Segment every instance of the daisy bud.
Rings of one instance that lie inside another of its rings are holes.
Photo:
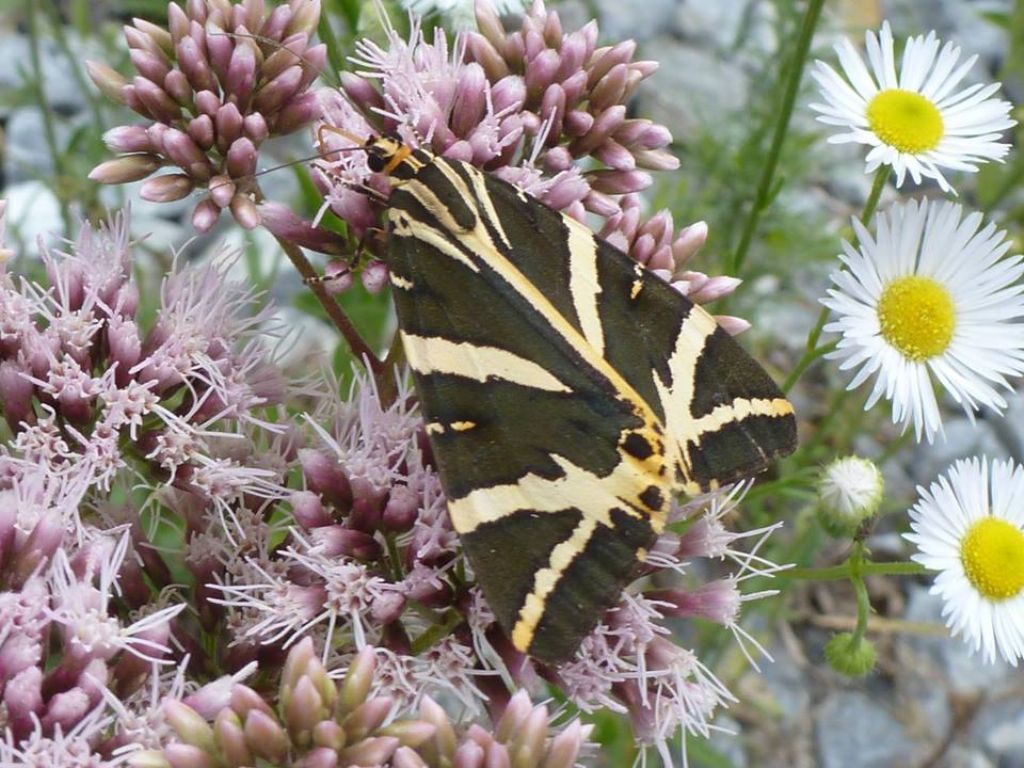
[[[168,202],[181,199],[189,195],[194,187],[191,177],[185,174],[167,174],[148,180],[143,184],[139,194],[145,200],[153,202]]]
[[[873,644],[865,638],[856,639],[853,633],[847,632],[834,635],[825,646],[825,657],[830,666],[838,672],[849,677],[863,677],[873,670],[876,663],[877,655]]]
[[[823,470],[818,483],[818,495],[819,499],[818,518],[824,528],[834,537],[847,537],[853,535],[862,524],[878,512],[884,493],[884,479],[878,467],[869,460],[854,455],[834,460]]]
[[[105,184],[118,184],[136,181],[146,178],[161,166],[160,160],[157,156],[149,154],[132,154],[104,162],[94,168],[89,174],[89,178],[94,181]]]

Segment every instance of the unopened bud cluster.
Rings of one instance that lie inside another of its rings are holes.
[[[266,764],[284,768],[336,768],[391,765],[395,768],[481,768],[504,765],[525,768],[572,768],[591,729],[574,720],[558,734],[549,733],[549,715],[545,706],[533,707],[524,692],[513,697],[491,731],[477,724],[465,730],[453,724],[444,710],[427,695],[420,699],[417,716],[395,720],[396,701],[373,693],[377,662],[374,648],[368,646],[352,660],[342,680],[333,680],[314,653],[313,644],[308,638],[292,648],[283,667],[275,706],[253,689],[238,683],[223,691],[202,690],[182,700],[166,699],[163,706],[164,716],[176,736],[164,749],[134,752],[127,763],[134,768],[176,768],[180,766],[220,766],[227,768]]]
[[[150,178],[139,193],[145,199],[164,203],[183,198],[199,187],[209,191],[194,209],[192,221],[197,231],[206,232],[216,223],[222,209],[229,209],[239,225],[251,229],[260,223],[256,205],[260,197],[255,178],[259,146],[268,138],[292,133],[320,116],[318,98],[308,87],[321,72],[327,59],[324,45],[310,45],[320,17],[320,0],[295,0],[269,9],[263,0],[188,0],[184,8],[173,2],[168,5],[168,29],[138,18],[124,30],[136,76],[129,81],[105,64],[89,61],[88,72],[102,92],[153,122],[119,127],[106,132],[106,144],[120,156],[95,168],[90,178],[106,183],[122,183],[147,178],[165,167],[173,170]]]

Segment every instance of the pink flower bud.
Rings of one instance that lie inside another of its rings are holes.
[[[396,621],[400,618],[406,604],[406,597],[397,591],[392,591],[377,596],[373,599],[370,612],[373,619],[381,625],[389,624]]]
[[[726,332],[733,336],[737,335],[749,329],[751,325],[747,320],[734,316],[720,315],[716,315],[715,320]]]
[[[103,138],[105,144],[112,151],[118,153],[152,153],[154,148],[145,127],[140,125],[133,125],[129,126],[121,126],[111,129],[104,133]]]
[[[193,188],[193,180],[185,174],[167,174],[150,179],[145,182],[140,190],[140,196],[146,200],[160,203],[169,202],[181,199],[190,194]]]
[[[314,92],[306,92],[289,101],[285,107],[278,113],[272,122],[273,130],[276,135],[287,135],[307,125],[320,117],[322,109],[318,94]]]
[[[297,768],[337,768],[339,765],[338,749],[325,747],[317,747],[306,753],[299,761],[294,764]]]
[[[614,66],[621,63],[626,64],[630,63],[636,49],[636,42],[632,40],[626,40],[612,47],[595,52],[589,66],[590,87],[594,87]]]
[[[248,107],[256,79],[257,51],[255,44],[249,39],[241,36],[247,33],[243,26],[239,31],[239,35],[229,62],[227,77],[224,83],[225,93],[234,98],[235,102],[244,108]]]
[[[353,103],[363,105],[364,109],[371,110],[375,108],[382,108],[384,104],[381,94],[368,80],[354,73],[344,70],[340,75],[341,87],[344,92]]]
[[[123,91],[126,81],[122,75],[112,68],[101,62],[86,60],[85,65],[87,73],[93,82],[106,97],[118,103],[124,103]]]
[[[474,62],[469,62],[463,69],[454,93],[451,121],[452,128],[458,136],[468,136],[480,122],[484,115],[486,107],[487,81],[483,67]]]
[[[526,83],[520,75],[509,75],[496,82],[492,88],[492,100],[494,111],[500,113],[517,111],[523,108],[527,95]]]
[[[383,511],[382,518],[383,525],[390,530],[399,533],[410,530],[417,516],[420,504],[420,497],[406,485],[397,485],[392,487]]]
[[[278,111],[283,105],[297,93],[303,76],[303,70],[298,64],[286,68],[283,72],[260,88],[254,96],[252,107],[256,111],[268,114]]]
[[[349,263],[344,260],[332,260],[324,267],[324,285],[327,291],[331,295],[337,295],[349,289],[354,283],[354,277],[352,269]]]
[[[219,761],[206,751],[192,745],[173,742],[164,747],[163,755],[172,768],[216,768],[220,765]]]
[[[504,59],[490,42],[477,32],[467,32],[465,35],[467,54],[468,59],[482,65],[490,82],[496,82],[509,74],[508,66]]]
[[[14,429],[20,423],[28,418],[32,410],[31,405],[34,389],[34,385],[22,375],[21,367],[12,360],[0,361],[0,402],[3,406],[4,415],[9,425]]]
[[[156,55],[146,50],[131,49],[129,53],[131,62],[140,75],[155,83],[163,83],[167,74],[171,71],[165,57]]]
[[[401,746],[392,757],[392,764],[393,768],[429,768],[429,766],[418,753],[408,746]]]
[[[117,184],[137,181],[148,176],[161,166],[161,162],[158,156],[147,154],[133,154],[106,161],[95,167],[89,174],[89,178],[100,183],[109,184]]]
[[[289,501],[294,519],[304,530],[308,530],[329,525],[333,522],[331,517],[324,508],[318,495],[310,491],[299,491],[291,494]]]
[[[221,102],[215,93],[210,90],[203,90],[196,93],[195,101],[196,106],[200,113],[209,117],[215,119],[221,106]]]
[[[285,34],[290,35],[299,34],[312,35],[315,31],[319,22],[321,7],[320,0],[299,0],[291,4],[293,14],[285,30]]]
[[[203,152],[207,152],[213,145],[214,138],[213,129],[213,120],[211,120],[209,115],[201,115],[188,121],[188,135]]]
[[[137,76],[131,81],[136,94],[148,112],[154,119],[167,124],[173,123],[181,118],[181,108],[173,98],[159,85],[141,76]]]
[[[243,133],[248,138],[257,146],[261,143],[269,136],[269,129],[266,121],[262,114],[258,113],[253,113],[245,116],[243,122]]]
[[[368,562],[374,561],[380,558],[382,554],[382,547],[371,534],[339,525],[328,524],[313,529],[310,533],[312,539],[317,545],[322,547],[327,556],[344,556]]]
[[[276,236],[300,246],[328,254],[337,255],[346,253],[350,250],[347,242],[339,235],[324,229],[313,227],[310,222],[297,216],[288,206],[273,202],[265,202],[258,206],[261,223],[269,231]],[[366,206],[366,197],[361,195],[352,195],[361,199]]]
[[[388,284],[388,269],[386,263],[382,261],[373,261],[368,264],[364,268],[361,274],[361,279],[364,286],[369,293],[374,294],[379,292]]]
[[[214,120],[217,136],[218,146],[225,150],[241,136],[244,123],[243,116],[234,102],[228,102],[217,109]]]
[[[282,761],[288,751],[289,741],[287,734],[273,716],[261,711],[253,710],[248,713],[244,722],[244,729],[247,742],[256,755],[276,763]]]
[[[302,468],[304,477],[310,490],[321,495],[330,503],[340,509],[347,510],[352,502],[352,492],[347,476],[336,458],[312,449],[301,449],[298,454],[299,461]]]
[[[596,84],[591,90],[589,98],[591,112],[600,112],[616,104],[623,103],[626,85],[629,74],[629,70],[625,64],[619,63],[612,67]]]
[[[7,726],[15,733],[31,733],[35,725],[35,717],[43,712],[44,704],[41,690],[43,681],[43,671],[37,666],[31,666],[16,675],[7,682],[3,692],[3,701],[6,706],[8,717]]]
[[[550,49],[545,49],[527,63],[524,77],[528,93],[537,97],[553,82],[555,75],[559,69],[561,61],[557,52]]]
[[[184,36],[188,34],[189,24],[189,19],[182,8],[177,3],[170,3],[167,8],[168,22],[168,28],[172,42],[176,45]]]
[[[572,110],[566,116],[564,122],[565,132],[571,136],[583,136],[593,127],[594,121],[594,117],[586,111],[580,110]]]
[[[208,197],[202,200],[198,203],[193,211],[192,218],[192,226],[197,232],[204,233],[209,232],[216,223],[220,215],[220,208]]]
[[[680,230],[679,236],[672,245],[672,255],[677,264],[683,264],[689,259],[708,242],[708,224],[704,221],[697,221]]]
[[[232,60],[235,49],[235,44],[232,36],[216,25],[210,24],[203,30],[206,45],[207,57],[211,70],[222,84],[226,83],[228,76],[228,70]],[[247,55],[241,54],[238,64],[240,68],[246,65]],[[251,43],[247,46],[242,45],[240,40],[240,47],[248,47],[251,55]],[[239,75],[245,74],[239,71]]]
[[[650,175],[641,171],[629,170],[620,170],[602,171],[598,170],[587,175],[594,190],[613,195],[620,195],[638,192],[650,186],[653,181]]]
[[[259,31],[262,36],[270,39],[279,40],[285,36],[285,31],[292,18],[292,9],[287,5],[282,5],[275,8],[265,22],[263,26]]]
[[[220,754],[228,765],[255,765],[255,759],[250,750],[246,741],[241,721],[237,714],[229,709],[222,709],[216,716],[213,727],[217,743],[220,749]]]
[[[400,744],[398,739],[394,737],[370,737],[359,742],[354,745],[343,750],[340,755],[344,765],[381,765],[386,764]]]
[[[231,198],[230,208],[232,215],[237,223],[246,230],[254,230],[260,223],[259,213],[256,205],[246,193],[238,192]]]
[[[164,77],[163,84],[164,89],[180,106],[190,107],[193,99],[194,90],[184,73],[177,69],[171,71]]]
[[[209,196],[219,208],[226,208],[230,203],[235,194],[236,188],[234,181],[229,176],[219,175],[211,177],[208,187]]]

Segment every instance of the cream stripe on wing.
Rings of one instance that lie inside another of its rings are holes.
[[[482,382],[492,379],[500,379],[524,386],[546,391],[569,393],[571,389],[538,364],[500,348],[476,345],[468,342],[454,342],[444,338],[419,336],[400,331],[406,357],[412,369],[421,374],[441,373],[460,376]]]
[[[567,216],[566,223],[568,232],[567,245],[569,250],[570,294],[585,337],[598,353],[603,356],[605,352],[605,344],[602,325],[598,308],[601,289],[598,278],[597,263],[597,245],[590,231]]]
[[[756,399],[738,398],[731,403],[720,405],[704,416],[692,422],[692,432],[697,436],[716,431],[726,424],[743,420],[749,417],[761,415],[768,416],[781,416],[795,412],[793,406],[785,398],[760,398]]]
[[[597,521],[591,517],[584,517],[574,530],[570,537],[552,548],[548,566],[537,571],[534,577],[534,585],[520,610],[518,619],[512,631],[512,643],[520,650],[526,649],[532,641],[538,624],[543,616],[547,599],[554,590],[566,570],[584,549],[592,537],[597,527]]]
[[[613,527],[610,510],[618,507],[628,514],[633,514],[632,505],[639,504],[638,496],[655,483],[662,485],[659,489],[665,498],[669,496],[667,483],[628,461],[622,461],[606,476],[598,476],[556,454],[551,454],[551,458],[564,473],[561,477],[549,480],[528,472],[514,483],[474,489],[461,498],[449,499],[448,507],[453,526],[460,535],[471,532],[481,525],[499,520],[520,510],[542,513],[553,513],[585,505],[585,515],[606,526]],[[647,518],[655,531],[660,533],[664,523],[664,515],[652,514]]]

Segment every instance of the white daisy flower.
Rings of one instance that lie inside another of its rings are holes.
[[[846,129],[828,138],[830,143],[855,142],[870,145],[866,170],[870,174],[883,164],[892,166],[899,187],[908,172],[916,184],[924,177],[935,179],[945,192],[953,191],[940,169],[976,171],[979,163],[989,160],[1001,160],[1009,150],[1009,144],[998,141],[1002,132],[1016,124],[1009,116],[1011,103],[991,98],[999,89],[1000,83],[957,88],[978,57],[972,56],[957,66],[962,49],[949,41],[941,48],[935,33],[907,39],[899,68],[896,62],[890,25],[885,21],[878,36],[868,31],[865,36],[869,68],[848,39],[836,45],[843,76],[820,60],[812,74],[828,104],[811,104],[821,122]]]
[[[974,651],[982,650],[986,662],[994,662],[997,652],[1013,666],[1024,657],[1024,469],[1010,461],[1003,462],[972,459],[958,461],[927,490],[919,487],[920,499],[910,511],[912,533],[904,534],[919,549],[912,559],[928,568],[939,572],[931,591],[942,596],[944,602],[943,615],[954,636],[961,635]]]
[[[1023,256],[1005,257],[1011,245],[1005,233],[990,223],[983,226],[981,213],[971,213],[963,217],[959,204],[910,201],[876,217],[877,235],[873,237],[856,218],[853,223],[860,247],[844,243],[844,254],[839,257],[847,268],[832,274],[833,287],[822,301],[836,318],[824,330],[843,334],[829,358],[841,360],[840,369],[857,369],[848,388],[855,388],[874,375],[875,383],[864,409],[869,409],[883,396],[892,402],[892,420],[905,428],[912,422],[917,440],[924,433],[929,441],[943,428],[933,385],[937,382],[971,417],[982,405],[999,412],[1007,405],[999,390],[1012,388],[1005,377],[1024,374],[1024,325],[1016,321],[1024,316],[1024,286],[1018,281],[1024,272]]]

